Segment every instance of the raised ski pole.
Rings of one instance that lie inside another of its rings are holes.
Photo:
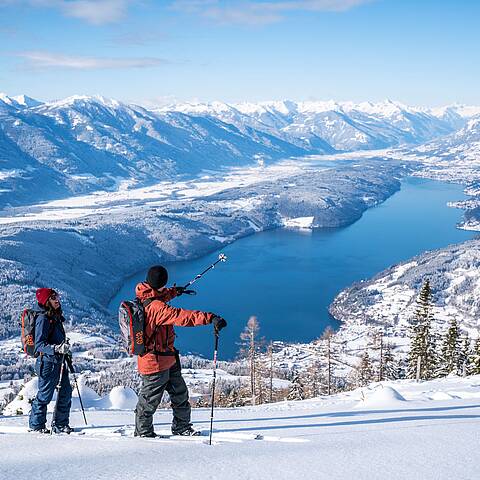
[[[80,403],[85,425],[88,425],[82,400],[78,383],[73,364],[71,357],[67,356],[66,357],[66,361],[70,371],[73,377],[75,386],[77,390]]]
[[[213,358],[213,379],[212,386],[211,403],[210,426],[209,441],[209,445],[212,445],[213,422],[214,416],[215,389],[216,379],[217,357],[219,338],[219,333],[215,331],[214,335],[215,335],[214,357]]]
[[[59,394],[61,387],[62,380],[65,362],[65,355],[62,355],[62,358],[60,370],[60,374],[58,382],[55,388],[56,392],[56,400],[54,406],[53,415],[52,413],[51,429],[50,434],[53,434],[53,431],[56,423],[56,419],[58,407],[59,398]]]
[[[225,262],[227,260],[227,256],[225,254],[221,253],[220,253],[217,260],[202,272],[194,277],[191,281],[186,284],[183,288],[186,289],[201,278],[202,276],[210,270],[215,268],[216,265],[221,262]]]

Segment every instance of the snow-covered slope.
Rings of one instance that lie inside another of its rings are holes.
[[[424,142],[439,136],[448,134],[462,127],[466,119],[479,113],[479,109],[455,106],[438,109],[415,108],[387,100],[379,103],[364,102],[356,104],[352,102],[294,102],[290,101],[229,104],[214,102],[205,104],[197,103],[180,104],[162,108],[160,112],[176,111],[204,117],[209,116],[235,125],[241,130],[250,127],[267,132],[308,149],[322,149],[328,152],[328,146],[347,151],[363,149],[370,149]]]
[[[20,465],[24,478],[38,477],[38,471],[47,472],[50,480],[63,479],[67,471],[69,480],[89,478],[123,478],[134,466],[135,478],[154,478],[160,474],[173,479],[212,478],[243,480],[257,478],[268,479],[315,478],[368,480],[401,479],[443,480],[452,479],[472,480],[478,477],[478,431],[480,424],[480,376],[462,378],[452,377],[440,380],[416,383],[409,381],[384,382],[350,392],[301,402],[285,402],[255,407],[216,410],[212,446],[206,445],[209,422],[209,409],[194,409],[193,414],[194,426],[205,434],[201,437],[178,439],[139,439],[133,437],[134,411],[87,410],[88,426],[82,426],[82,417],[78,410],[72,414],[72,424],[80,428],[81,432],[66,436],[47,436],[27,433],[25,416],[0,417],[0,456],[2,479],[18,478]],[[171,410],[159,410],[155,417],[156,433],[169,434]]]
[[[15,108],[19,109],[24,108],[36,107],[44,103],[23,94],[16,96],[10,97],[5,94],[0,92],[0,101]]]
[[[336,297],[330,308],[331,315],[343,322],[341,330],[347,337],[362,336],[369,327],[382,326],[389,337],[405,338],[409,331],[409,322],[413,316],[418,293],[425,279],[429,278],[433,293],[435,326],[444,330],[447,322],[455,315],[463,330],[468,330],[474,338],[478,336],[480,308],[480,240],[474,240],[426,253],[379,273],[371,279],[357,283],[343,291]]]
[[[403,148],[389,151],[389,156],[404,160],[412,160],[416,162],[421,162],[424,166],[416,175],[438,180],[455,182],[470,185],[480,181],[480,117],[476,116],[467,120],[463,127],[451,134],[412,148]]]
[[[202,170],[269,162],[276,159],[305,154],[305,150],[272,135],[249,128],[241,132],[234,126],[210,117],[197,117],[177,112],[157,115],[142,108],[99,97],[75,96],[59,101],[42,104],[24,98],[17,100],[5,96],[0,99],[0,204],[26,204],[101,189],[116,189],[119,183],[145,185],[180,174],[193,175]]]

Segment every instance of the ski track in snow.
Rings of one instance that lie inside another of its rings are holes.
[[[81,413],[76,410],[72,415],[72,423],[82,429],[83,434],[52,436],[26,433],[26,416],[0,417],[0,479],[26,478],[71,479],[111,479],[132,476],[136,479],[151,479],[161,475],[171,479],[289,479],[293,478],[338,479],[466,479],[478,479],[478,431],[480,427],[480,375],[464,378],[453,377],[429,382],[398,381],[379,384],[332,396],[299,402],[288,402],[259,406],[216,410],[212,447],[208,445],[209,409],[194,409],[193,414],[194,426],[202,431],[203,437],[172,439],[133,439],[133,412],[88,410],[87,417],[90,424],[83,428]],[[156,413],[155,426],[157,433],[168,435],[171,418],[170,410],[161,410]]]

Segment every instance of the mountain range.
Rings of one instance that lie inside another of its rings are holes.
[[[361,103],[345,102],[291,102],[293,101],[227,104],[219,102],[205,103],[191,103],[172,105],[156,111],[161,112],[176,111],[192,115],[213,117],[235,125],[241,130],[250,127],[273,134],[309,150],[334,149],[338,151],[349,151],[365,149],[376,149],[407,144],[416,144],[425,142],[439,136],[446,135],[463,127],[467,119],[480,114],[480,108],[455,105],[447,107],[432,109],[412,107],[388,100],[380,103],[365,102]]]
[[[179,175],[192,176],[206,170],[235,166],[270,163],[280,159],[299,156],[420,144],[456,133],[478,119],[480,108],[459,106],[430,109],[410,107],[391,101],[377,103],[293,102],[289,101],[233,104],[215,102],[207,104],[194,103],[180,104],[150,110],[97,96],[73,96],[62,100],[43,103],[24,95],[12,97],[0,93],[0,204],[4,206],[18,206],[100,190],[114,190],[121,186],[142,186]]]

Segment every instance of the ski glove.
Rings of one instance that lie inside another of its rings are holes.
[[[193,290],[189,290],[185,288],[187,287],[182,286],[178,286],[174,285],[174,286],[176,293],[177,296],[181,296],[183,294],[194,295],[197,293]]]
[[[218,334],[220,331],[221,330],[227,326],[227,324],[226,320],[221,317],[214,315],[212,321],[212,322],[214,326],[214,330],[215,334]]]
[[[60,344],[54,346],[54,351],[56,354],[65,355],[71,355],[71,351],[68,339]]]

